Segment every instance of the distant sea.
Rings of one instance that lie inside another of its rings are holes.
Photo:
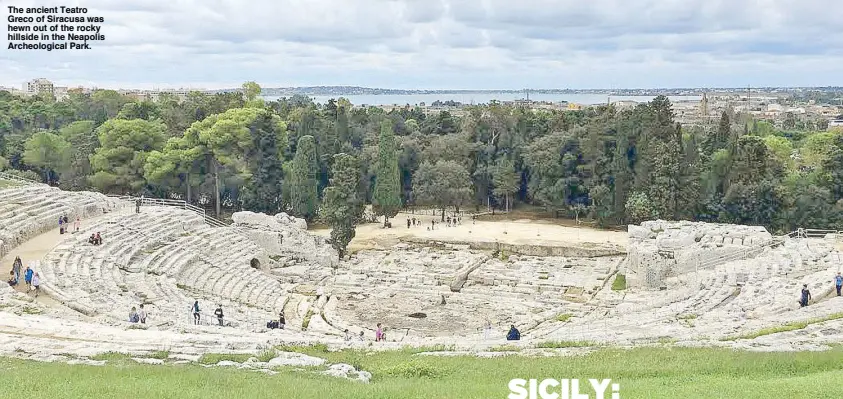
[[[383,95],[309,96],[317,103],[325,103],[332,98],[346,97],[353,105],[417,105],[423,102],[428,106],[435,101],[454,101],[466,104],[481,104],[488,103],[492,100],[503,101],[511,101],[525,98],[523,93],[490,93],[454,94],[423,94],[401,95]],[[560,102],[564,101],[584,105],[605,104],[607,100],[616,101],[625,101],[646,102],[651,100],[656,96],[611,96],[603,94],[530,94],[530,100],[537,101]],[[674,102],[685,101],[699,101],[702,96],[669,96],[670,100]],[[262,96],[266,101],[275,101],[283,96]]]

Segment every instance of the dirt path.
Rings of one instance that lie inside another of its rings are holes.
[[[65,240],[75,236],[73,234],[61,235],[58,227],[33,238],[12,249],[8,254],[0,260],[0,267],[4,272],[4,276],[8,276],[8,273],[16,257],[20,257],[23,265],[20,278],[22,282],[15,287],[17,291],[30,294],[27,286],[24,281],[23,273],[30,261],[43,261],[46,255]],[[101,219],[117,215],[128,211],[124,210],[120,210],[98,216],[89,218],[82,220],[79,234],[85,234],[85,227],[90,225]],[[65,309],[70,309],[41,292],[36,300],[38,303],[52,307],[57,307]]]

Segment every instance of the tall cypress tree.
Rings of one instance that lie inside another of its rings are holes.
[[[344,153],[334,155],[331,183],[324,191],[324,201],[322,211],[328,223],[332,228],[330,236],[332,245],[338,252],[340,259],[344,256],[348,244],[355,235],[355,228],[356,222],[362,213],[363,205],[358,196],[359,174],[359,163],[355,157]]]
[[[315,215],[318,203],[318,196],[317,189],[318,165],[316,157],[316,146],[314,136],[306,135],[299,139],[291,170],[290,199],[293,214],[311,221]]]
[[[345,107],[340,105],[337,110],[336,129],[336,138],[337,142],[335,147],[337,151],[344,151],[346,147],[351,148],[350,143],[350,136],[348,119]]]
[[[397,214],[401,206],[400,190],[401,192],[399,169],[393,127],[390,120],[384,120],[381,124],[381,128],[378,145],[378,156],[376,168],[376,179],[372,201],[375,214],[384,216],[384,226],[386,226],[389,219]]]

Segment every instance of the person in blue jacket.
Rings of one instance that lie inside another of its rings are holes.
[[[507,340],[511,341],[516,340],[520,340],[520,333],[517,328],[513,325],[511,325],[511,327],[507,335]]]

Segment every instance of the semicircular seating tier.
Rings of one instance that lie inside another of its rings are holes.
[[[548,339],[594,341],[595,342],[644,339],[661,336],[679,339],[726,336],[741,330],[759,329],[772,323],[780,324],[790,319],[804,318],[811,308],[800,308],[797,302],[803,283],[808,285],[816,302],[832,298],[834,289],[831,277],[839,270],[839,253],[833,251],[833,246],[821,240],[791,240],[778,247],[765,249],[757,258],[729,261],[714,268],[686,274],[671,279],[668,283],[671,289],[663,291],[646,290],[623,294],[610,292],[599,299],[609,305],[613,295],[623,296],[623,303],[614,303],[601,312],[593,312],[570,323],[550,325],[533,334]]]
[[[580,315],[591,309],[585,303],[604,283],[614,265],[623,258],[615,257],[577,259],[561,257],[508,256],[505,260],[493,258],[480,251],[421,248],[406,248],[402,251],[362,251],[340,266],[331,280],[333,295],[323,309],[323,318],[337,329],[353,328],[353,324],[371,326],[381,322],[403,336],[476,339],[484,334],[483,329],[487,322],[492,324],[496,335],[505,334],[511,324],[518,325],[522,332],[532,329],[565,313]]]
[[[0,189],[0,258],[24,242],[46,232],[58,228],[58,220],[60,216],[66,215],[71,223],[78,216],[83,219],[109,212],[118,209],[122,204],[117,200],[99,193],[87,192],[69,192],[42,184],[19,185],[11,183],[5,188]]]
[[[258,327],[277,316],[288,300],[289,286],[284,286],[272,277],[252,267],[251,262],[262,250],[232,227],[209,227],[200,215],[182,209],[150,206],[143,208],[141,214],[125,213],[104,218],[63,242],[48,254],[41,268],[44,274],[44,291],[68,306],[86,314],[116,320],[126,320],[131,307],[144,303],[155,323],[188,324],[192,322],[191,307],[195,299],[199,301],[203,316],[210,323],[216,323],[212,316],[217,305],[222,305],[227,320],[234,325],[247,328]],[[98,231],[104,240],[100,246],[88,243],[90,235]]]

